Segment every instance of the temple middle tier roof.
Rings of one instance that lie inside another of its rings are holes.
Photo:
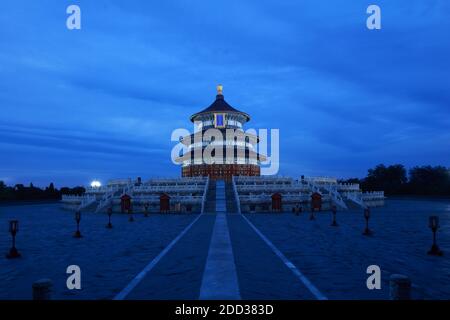
[[[213,134],[215,141],[221,141],[226,142],[230,140],[227,138],[231,138],[236,141],[242,141],[252,143],[259,143],[259,137],[251,132],[245,132],[240,129],[219,129],[222,133],[222,139],[218,140]],[[187,146],[197,142],[210,141],[209,139],[205,139],[205,137],[210,137],[206,133],[208,129],[202,130],[183,137],[180,140],[181,143]],[[227,130],[229,130],[229,136],[227,137]],[[232,130],[234,130],[231,136]]]

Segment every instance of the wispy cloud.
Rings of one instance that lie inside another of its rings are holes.
[[[295,175],[303,173],[362,176],[368,167],[381,162],[403,162],[407,165],[426,163],[449,165],[450,86],[447,78],[450,71],[450,45],[447,32],[450,28],[450,3],[444,0],[396,2],[380,0],[383,20],[381,32],[370,32],[365,28],[366,10],[371,1],[274,1],[263,0],[253,3],[234,0],[225,3],[173,1],[168,2],[105,0],[78,2],[82,9],[82,31],[69,31],[65,28],[66,8],[71,1],[34,1],[4,1],[0,15],[0,41],[5,44],[0,53],[0,140],[0,175],[12,182],[24,180],[46,183],[50,180],[79,185],[96,174],[105,178],[126,175],[174,175],[180,172],[170,161],[170,132],[177,127],[190,128],[189,116],[209,105],[214,98],[215,84],[224,83],[226,101],[252,115],[251,127],[279,128],[281,136],[281,173]]]

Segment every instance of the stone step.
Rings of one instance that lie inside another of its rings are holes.
[[[233,183],[229,182],[226,185],[226,193],[227,203],[226,201],[227,208],[227,212],[230,213],[237,213],[237,208],[235,196],[232,184]]]
[[[217,180],[219,181],[216,181],[216,211],[217,213],[221,212],[223,213],[227,211],[226,204],[225,181],[221,180]]]
[[[210,181],[206,197],[206,200],[204,210],[205,213],[212,213],[216,212],[216,181],[210,180]]]

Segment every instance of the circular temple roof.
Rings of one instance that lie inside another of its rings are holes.
[[[216,99],[210,106],[203,110],[191,116],[190,119],[193,123],[196,117],[202,114],[211,113],[221,112],[230,113],[238,113],[246,117],[247,121],[251,120],[250,119],[250,116],[246,113],[238,110],[229,105],[224,99],[223,93],[222,92],[223,88],[220,84],[217,87],[217,92]]]

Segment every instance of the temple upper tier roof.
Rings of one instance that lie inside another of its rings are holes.
[[[233,107],[226,102],[224,98],[222,90],[223,90],[221,85],[220,85],[218,86],[217,87],[217,92],[216,99],[210,106],[203,110],[191,116],[190,119],[193,123],[194,122],[196,117],[203,114],[212,113],[222,112],[227,113],[238,113],[246,117],[247,122],[248,121],[250,120],[250,116],[246,113],[238,110]]]

